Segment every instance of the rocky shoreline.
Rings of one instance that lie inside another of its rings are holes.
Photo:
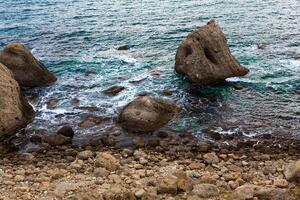
[[[180,109],[174,103],[144,95],[136,98],[122,109],[114,127],[77,146],[73,142],[77,127],[84,128],[98,126],[105,120],[100,116],[86,115],[74,128],[67,124],[50,134],[48,130],[33,130],[34,134],[27,134],[23,128],[34,119],[34,110],[24,98],[19,87],[35,87],[48,85],[56,81],[56,77],[41,63],[33,56],[28,48],[21,44],[11,44],[6,47],[0,55],[0,69],[1,82],[0,89],[7,96],[0,96],[0,115],[4,116],[0,121],[0,199],[6,200],[17,199],[41,199],[48,200],[63,199],[90,200],[97,199],[110,200],[159,199],[174,200],[178,199],[193,200],[203,199],[226,200],[296,200],[300,198],[300,187],[297,183],[300,176],[300,156],[299,152],[300,142],[296,137],[290,139],[280,135],[266,135],[250,137],[241,134],[223,135],[211,130],[203,130],[203,136],[199,138],[191,133],[167,130],[165,126],[176,117]],[[210,21],[206,25],[191,33],[182,43],[178,49],[176,56],[175,70],[200,86],[213,85],[223,83],[227,77],[245,76],[250,71],[240,65],[230,52],[225,36],[216,21]],[[118,94],[125,87],[113,87],[102,92],[111,96]],[[53,99],[46,104],[47,108],[55,107],[57,100]],[[127,45],[118,50],[128,50]]]
[[[1,156],[0,163],[0,192],[2,200],[23,199],[90,199],[108,199],[112,200],[135,199],[186,199],[190,200],[205,199],[225,200],[227,199],[244,200],[248,199],[291,200],[300,198],[300,188],[295,181],[299,180],[300,170],[299,153],[296,149],[288,151],[259,152],[253,147],[232,151],[228,149],[217,150],[211,150],[202,153],[198,151],[177,151],[171,146],[164,146],[164,148],[121,148],[88,146],[81,148],[65,145],[53,147],[45,145],[39,152],[27,153],[7,153]]]

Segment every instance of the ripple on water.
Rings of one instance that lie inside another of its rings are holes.
[[[200,135],[203,128],[208,128],[229,134],[237,131],[249,136],[255,134],[268,133],[279,134],[283,132],[298,135],[300,128],[299,118],[300,102],[299,60],[292,59],[293,56],[300,55],[299,39],[300,5],[293,0],[240,1],[236,0],[181,1],[177,0],[164,1],[152,0],[147,1],[129,0],[121,1],[113,0],[95,1],[97,0],[86,1],[80,0],[67,2],[58,0],[32,1],[19,0],[19,1],[8,0],[3,2],[0,8],[0,47],[4,47],[7,43],[15,41],[22,42],[34,49],[33,54],[43,61],[58,77],[58,83],[48,87],[28,90],[28,96],[40,95],[32,101],[37,111],[37,117],[28,129],[40,128],[55,131],[63,124],[70,123],[77,131],[77,136],[85,134],[98,135],[114,125],[119,109],[139,94],[144,92],[174,101],[182,108],[182,113],[169,127],[173,129],[190,131]],[[185,36],[191,31],[204,24],[211,18],[218,20],[227,36],[231,50],[241,63],[251,70],[250,74],[242,78],[232,78],[227,80],[243,87],[243,90],[234,90],[230,85],[204,89],[190,84],[174,73],[174,59],[177,47]],[[82,129],[77,126],[83,116],[90,113],[106,118],[101,126],[89,129]],[[125,90],[113,97],[106,96],[102,91],[114,85],[124,86]],[[130,51],[115,51],[116,47],[126,44],[130,45]],[[47,109],[47,102],[54,99],[58,101],[56,107]],[[268,48],[261,50],[257,49],[257,44],[266,44]],[[162,96],[164,92],[169,95]]]

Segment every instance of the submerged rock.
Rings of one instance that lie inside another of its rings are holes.
[[[24,45],[17,43],[12,43],[5,47],[5,49],[1,52],[0,57],[0,62],[6,65],[12,72],[16,81],[23,86],[28,86],[33,87],[46,85],[54,82],[58,79],[40,62],[33,56],[28,48]]]
[[[98,116],[91,115],[87,115],[87,117],[86,115],[78,125],[79,127],[84,128],[89,128],[91,127],[100,125],[102,122],[102,118]]]
[[[116,95],[125,89],[125,87],[121,86],[114,86],[112,87],[107,89],[102,92],[108,95],[112,96]]]
[[[242,66],[240,64],[234,57],[231,53],[228,47],[227,40],[219,25],[214,21],[212,20],[206,25],[191,33],[187,37],[181,44],[178,49],[176,54],[176,58],[175,69],[178,73],[185,75],[191,81],[205,86],[208,85],[213,85],[224,81],[226,78],[238,76],[243,76],[247,74],[249,70]]]
[[[139,97],[124,107],[120,114],[119,118],[119,122],[123,128],[129,131],[136,132],[152,132],[159,128],[160,128],[166,124],[173,118],[177,111],[177,107],[173,104],[166,101],[153,98],[146,96],[142,97]]]
[[[24,127],[31,122],[35,114],[33,109],[22,94],[18,83],[14,80],[12,74],[7,67],[0,63],[0,137],[6,135],[13,135],[19,129]]]
[[[131,48],[127,45],[125,45],[118,47],[117,50],[129,50]]]

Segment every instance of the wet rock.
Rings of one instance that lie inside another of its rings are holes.
[[[288,181],[296,181],[300,182],[300,160],[297,161],[286,165],[286,166],[284,170],[284,174],[285,176]]]
[[[126,88],[122,86],[114,86],[112,87],[107,89],[102,92],[106,94],[108,95],[113,96],[114,96],[118,94]]]
[[[57,134],[50,134],[52,135],[45,136],[44,141],[45,142],[52,146],[59,146],[67,144],[71,142],[71,138],[67,137],[63,135]]]
[[[33,87],[46,85],[54,82],[57,80],[55,76],[49,71],[48,71],[46,67],[33,56],[28,48],[24,45],[17,43],[12,43],[5,47],[5,49],[1,52],[0,57],[0,62],[7,66],[12,72],[15,79],[20,85]]]
[[[129,50],[131,48],[127,45],[125,45],[118,47],[117,50]]]
[[[93,157],[94,155],[94,153],[93,152],[89,150],[85,150],[85,151],[80,152],[77,154],[77,158],[82,160],[86,160]]]
[[[257,49],[261,49],[262,50],[267,48],[269,46],[266,44],[257,44]]]
[[[57,134],[63,135],[67,137],[73,138],[74,134],[74,132],[72,128],[73,127],[68,126],[64,126],[58,130]]]
[[[295,60],[300,60],[300,55],[296,55],[291,57]]]
[[[105,152],[103,153],[99,153],[96,158],[95,165],[98,167],[102,167],[110,171],[116,171],[120,166],[119,160],[110,154]]]
[[[101,117],[92,115],[88,115],[88,116],[83,117],[82,121],[78,124],[79,127],[84,128],[89,128],[91,127],[100,125],[102,123],[102,119]]]
[[[175,69],[178,73],[185,75],[190,81],[204,85],[213,85],[224,81],[226,78],[238,76],[243,76],[247,74],[249,70],[239,64],[239,63],[234,57],[229,50],[225,36],[218,24],[212,20],[206,25],[191,33],[187,37],[182,43],[179,47],[176,54],[176,58]]]
[[[0,141],[2,136],[7,136],[14,135],[17,130],[24,127],[31,122],[35,114],[33,109],[27,101],[21,92],[20,88],[17,82],[13,78],[12,74],[7,67],[0,63],[0,114],[1,118],[0,123]]]
[[[163,193],[176,194],[177,192],[177,184],[178,178],[176,176],[169,174],[167,175],[162,176],[164,177],[159,178],[158,183],[158,191],[159,193]]]
[[[161,131],[157,132],[157,137],[162,138],[166,138],[170,135],[166,132],[164,131]]]
[[[59,101],[58,99],[50,99],[50,100],[46,102],[47,109],[52,109],[56,108]]]
[[[219,188],[218,190],[217,186],[210,184],[197,184],[199,185],[194,185],[194,187],[192,191],[193,194],[198,196],[202,198],[210,198],[215,197],[219,195]]]
[[[42,143],[42,137],[39,135],[32,135],[30,138],[30,142],[35,143],[33,144],[38,144]]]
[[[144,97],[139,97],[124,107],[119,116],[119,122],[122,127],[127,130],[133,132],[152,132],[160,128],[169,122],[173,118],[177,111],[177,107],[173,104],[165,101],[146,96]]]

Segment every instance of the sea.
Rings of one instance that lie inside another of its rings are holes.
[[[222,134],[239,134],[249,137],[263,134],[282,135],[289,137],[300,137],[300,0],[188,0],[184,1],[176,0],[10,0],[0,0],[0,49],[12,42],[19,42],[29,46],[33,55],[46,65],[48,69],[56,75],[58,80],[55,84],[44,87],[23,89],[36,111],[36,118],[25,130],[33,133],[37,130],[44,129],[49,133],[56,132],[62,125],[70,125],[75,131],[78,145],[81,138],[104,134],[115,126],[120,109],[139,95],[148,95],[174,102],[182,111],[165,128],[179,132],[189,132],[200,138],[204,137],[203,131],[212,130]],[[231,51],[241,64],[249,69],[250,73],[244,77],[226,79],[229,84],[207,87],[201,87],[191,83],[174,70],[176,49],[189,33],[204,25],[211,19],[216,20],[222,28],[228,40],[228,44]],[[103,124],[87,128],[81,128],[78,124],[86,114],[103,117]],[[122,86],[126,88],[117,95],[110,96],[102,92],[113,86]],[[131,48],[127,51],[118,51],[117,47],[127,45]],[[262,44],[267,45],[263,50],[257,47]]]

